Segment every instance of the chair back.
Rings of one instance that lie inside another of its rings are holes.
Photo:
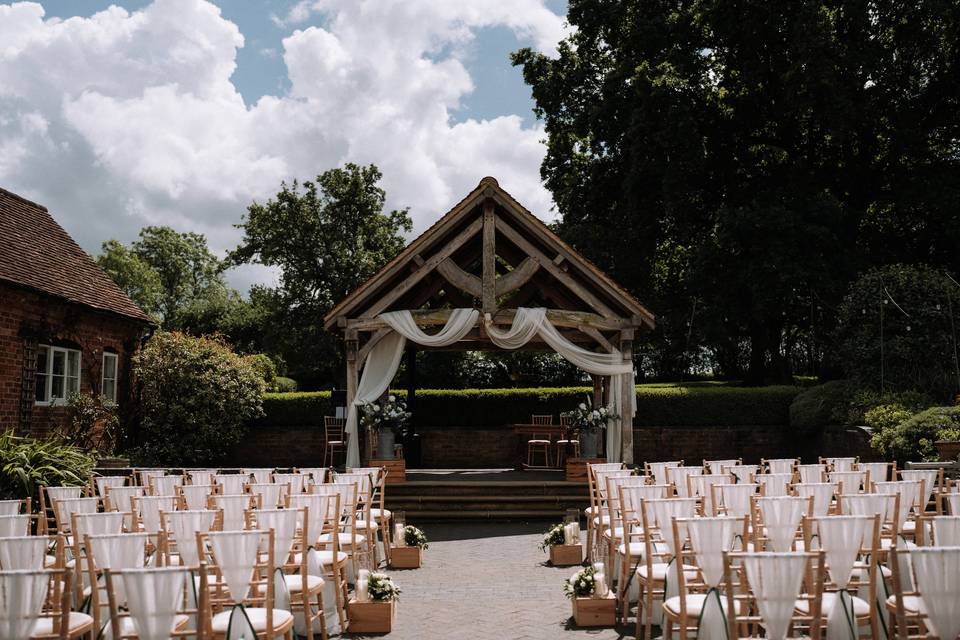
[[[178,488],[183,485],[184,479],[183,475],[165,475],[161,476],[152,476],[148,478],[148,493],[152,496],[176,496]]]
[[[49,585],[57,582],[58,575],[70,576],[67,571],[28,570],[2,570],[0,574],[0,639],[5,640],[20,640],[31,637],[37,622],[41,617],[47,598]],[[59,631],[65,621],[61,620],[59,624],[54,624],[54,629]]]
[[[258,498],[260,508],[267,509],[276,509],[285,499],[285,495],[290,492],[290,485],[278,483],[257,483],[246,485],[247,491]]]
[[[649,509],[654,517],[654,526],[659,530],[661,538],[666,544],[671,556],[677,554],[677,540],[684,540],[685,536],[676,537],[673,522],[677,517],[683,520],[689,519],[695,516],[698,500],[694,498],[670,498],[666,499],[643,500],[643,510]]]
[[[880,517],[881,527],[889,530],[891,538],[896,535],[896,515],[899,509],[899,494],[894,494],[866,493],[862,494],[843,494],[838,496],[838,512],[843,515],[868,516],[876,515]]]
[[[733,466],[740,465],[742,461],[741,459],[720,459],[718,460],[703,460],[703,466],[706,474],[722,474],[727,473],[726,469]]]
[[[789,495],[789,485],[792,481],[793,477],[793,473],[770,473],[768,474],[762,474],[756,477],[757,482],[760,486],[762,495],[766,497],[779,497]]]
[[[219,584],[218,593],[224,597],[221,605],[260,601],[260,606],[273,602],[274,535],[272,531],[252,530],[212,532],[197,535],[198,543],[198,551],[204,551],[205,542],[209,542],[210,554]],[[273,606],[265,606],[268,620],[272,619]],[[266,599],[262,596],[266,585]],[[261,555],[261,549],[266,549],[266,553]]]
[[[287,508],[298,514],[298,525],[302,528],[306,528],[307,533],[306,542],[310,545],[314,544],[320,536],[334,527],[330,523],[332,518],[334,524],[339,517],[339,494],[333,493],[332,495],[312,494],[296,494],[287,496]],[[305,520],[303,514],[305,510],[306,516]]]
[[[799,461],[794,458],[782,458],[780,459],[762,459],[761,466],[765,468],[767,473],[772,474],[792,474]]]
[[[820,463],[827,465],[828,471],[840,472],[853,471],[859,458],[853,457],[820,457]]]
[[[708,516],[716,516],[713,498],[713,487],[717,485],[722,485],[733,484],[734,478],[731,474],[692,474],[687,477],[687,495],[690,497],[697,497],[701,498],[701,513]]]
[[[849,494],[858,493],[867,489],[870,485],[867,471],[856,471],[834,471],[828,472],[828,482],[838,485],[838,493],[845,494]]]
[[[698,466],[679,466],[667,468],[667,481],[673,484],[679,497],[690,497],[688,478],[693,475],[703,475],[703,468]]]
[[[306,474],[298,473],[273,473],[273,482],[280,484],[285,484],[289,486],[289,491],[292,493],[303,493],[305,488],[308,477]]]
[[[242,474],[216,474],[214,477],[215,483],[221,487],[220,493],[231,495],[235,495],[243,493],[244,487],[247,482],[247,477]]]
[[[208,469],[195,469],[189,470],[187,472],[191,485],[210,485],[214,483],[214,479],[217,474],[216,470]]]
[[[726,472],[735,476],[737,483],[751,483],[755,482],[755,478],[758,474],[760,469],[759,465],[749,465],[739,464],[727,467]]]
[[[15,537],[31,535],[31,523],[34,518],[29,514],[20,514],[16,515],[0,516],[0,537]]]
[[[113,488],[126,486],[127,480],[127,476],[93,476],[93,482],[96,493],[98,495],[102,498],[106,498],[107,492],[107,487]]]
[[[105,510],[127,512],[134,511],[134,500],[144,496],[146,492],[142,486],[129,486],[109,487],[106,488]]]
[[[645,463],[645,474],[654,478],[654,484],[662,485],[663,484],[669,484],[667,468],[678,467],[683,465],[683,461],[666,461],[664,462],[651,462]]]
[[[208,503],[208,497],[216,493],[218,485],[209,484],[205,485],[201,484],[192,484],[179,487],[182,504],[187,510],[200,510],[205,509]]]
[[[534,414],[531,417],[531,424],[540,426],[541,425],[553,425],[553,414],[548,415]]]
[[[139,485],[145,488],[145,489],[149,487],[151,478],[166,476],[166,471],[162,469],[139,469],[135,471],[135,476],[139,481]]]
[[[858,462],[856,466],[857,470],[869,473],[869,480],[871,484],[875,482],[883,482],[889,480],[889,475],[890,463],[884,462]]]
[[[274,468],[242,468],[241,473],[248,478],[247,479],[248,484],[266,484],[271,482],[271,477],[274,471]]]
[[[793,496],[780,496],[776,497],[754,497],[753,522],[754,540],[755,548],[777,552],[785,552],[792,551],[798,533],[801,529],[803,515],[812,515],[813,499]]]
[[[916,591],[922,602],[921,613],[930,636],[942,639],[955,638],[960,634],[960,616],[957,605],[960,588],[957,581],[960,574],[960,547],[919,547],[909,549],[909,564],[912,568]],[[902,595],[898,604],[898,609],[903,608]],[[891,564],[896,568],[899,563],[895,561]]]
[[[715,517],[673,518],[673,523],[675,540],[687,540],[694,565],[700,569],[706,587],[718,587],[723,579],[723,554],[746,549],[748,526],[748,518]],[[683,582],[685,572],[680,571],[681,588],[680,593],[684,593]]]
[[[930,518],[931,546],[942,547],[960,547],[960,516],[954,516],[935,516]]]
[[[15,537],[0,537],[0,571],[18,571],[43,570],[48,546],[58,541],[56,537],[52,539],[46,536],[19,536]]]
[[[817,484],[825,482],[826,478],[827,464],[817,463],[819,464],[801,464],[797,465],[797,469],[800,484]]]
[[[925,493],[924,480],[918,481],[904,481],[874,482],[873,486],[876,493],[883,494],[899,494],[898,510],[896,517],[897,530],[902,532],[911,513],[920,507],[921,496]]]
[[[141,523],[143,530],[148,533],[155,534],[161,530],[161,522],[160,517],[161,511],[166,512],[171,512],[176,510],[177,500],[176,496],[144,496],[135,500],[136,508],[136,512]]]
[[[199,637],[199,629],[188,629],[177,626],[178,619],[196,617],[198,611],[189,607],[185,590],[194,583],[193,573],[185,567],[164,567],[140,569],[106,569],[104,575],[110,611],[111,629],[120,630],[111,636],[116,640],[161,640],[172,637],[175,629],[177,638],[189,636]],[[122,581],[125,602],[121,604],[118,587]],[[128,616],[131,622],[129,627],[122,622]],[[200,597],[205,598],[205,588],[200,588]],[[124,633],[128,628],[132,632]]]
[[[929,498],[933,496],[942,489],[943,479],[943,468],[937,469],[924,469],[920,470],[912,469],[901,470],[897,472],[903,481],[924,482],[925,491],[927,495],[920,506],[920,510],[923,511]]]
[[[725,515],[739,518],[751,516],[751,500],[757,493],[759,489],[759,484],[739,484],[716,484],[711,486],[713,504],[716,512],[721,512]]]
[[[243,493],[239,494],[218,494],[209,497],[208,507],[222,510],[222,531],[234,531],[244,529],[245,521],[245,511],[251,508],[254,497],[249,494]]]
[[[85,535],[123,534],[125,525],[132,522],[131,513],[117,512],[101,512],[103,513],[82,514],[74,513],[72,518],[71,531],[75,537],[81,538]]]
[[[198,567],[202,558],[198,554],[196,546],[196,532],[208,532],[216,528],[218,514],[217,510],[203,509],[166,512],[161,512],[162,528],[166,535],[164,552],[165,560],[169,564],[175,548],[178,558],[178,564],[188,567]]]
[[[813,497],[813,502],[814,508],[813,515],[818,516],[823,516],[827,515],[832,504],[833,497],[837,491],[837,485],[830,483],[824,483],[800,483],[793,486],[794,491],[797,496],[805,498]]]
[[[335,441],[346,442],[346,419],[330,416],[324,416],[325,438],[327,442]]]
[[[83,497],[79,498],[54,499],[53,504],[57,531],[64,533],[69,533],[73,514],[88,514],[97,513],[100,505],[100,499],[96,497],[92,497],[86,498]]]
[[[273,530],[273,555],[275,563],[279,566],[286,565],[293,551],[298,520],[302,520],[302,513],[292,509],[280,509],[274,508],[252,510],[247,512],[247,525],[251,530],[256,528],[262,531]]]
[[[296,469],[296,472],[308,478],[310,484],[322,484],[326,481],[328,469],[324,467],[304,467]],[[366,471],[376,469],[378,475],[380,470],[379,468],[354,468],[347,471],[354,472]]]

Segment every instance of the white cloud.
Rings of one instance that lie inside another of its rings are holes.
[[[46,19],[37,3],[0,4],[0,184],[45,203],[88,251],[110,236],[131,239],[143,224],[166,224],[205,233],[218,251],[231,248],[239,238],[235,225],[251,200],[271,197],[282,180],[307,179],[342,162],[375,163],[382,169],[390,207],[409,206],[419,232],[487,175],[493,175],[535,214],[547,215],[552,202],[539,180],[543,130],[524,126],[519,115],[453,124],[450,114],[474,88],[461,53],[479,28],[505,26],[548,53],[562,36],[562,19],[545,8],[540,0],[478,0],[468,3],[421,0],[330,0],[297,4],[282,24],[302,23],[319,12],[323,25],[296,30],[283,40],[283,55],[291,83],[288,95],[264,96],[248,108],[230,79],[244,36],[211,4],[202,0],[158,0],[134,14],[115,7],[86,18]],[[270,275],[248,269],[238,284]]]

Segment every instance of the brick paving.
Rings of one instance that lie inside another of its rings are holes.
[[[430,541],[421,569],[389,571],[402,591],[394,631],[387,637],[410,640],[472,640],[476,639],[531,640],[581,639],[608,640],[633,637],[633,626],[617,629],[579,629],[573,626],[570,604],[562,592],[562,581],[574,572],[575,568],[554,568],[546,564],[546,555],[538,550],[541,533],[550,524],[545,522],[521,523],[473,523],[427,524],[421,525]]]

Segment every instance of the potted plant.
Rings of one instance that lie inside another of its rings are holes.
[[[355,595],[348,603],[349,633],[390,633],[392,629],[392,624],[396,614],[396,602],[399,598],[401,591],[387,574],[379,573],[371,573],[361,570],[357,576]]]
[[[583,548],[579,541],[579,524],[576,525],[576,531],[574,531],[573,523],[559,523],[547,530],[539,546],[540,550],[545,552],[549,550],[551,564],[558,567],[578,565],[582,563],[583,555]]]
[[[405,432],[411,414],[407,410],[406,403],[397,400],[396,396],[390,394],[385,400],[361,405],[362,424],[376,434],[378,459],[394,459],[394,447],[397,436],[402,436]]]
[[[563,588],[564,592],[571,601],[574,620],[577,626],[584,627],[594,627],[611,626],[615,625],[616,609],[616,600],[606,584],[604,572],[597,569],[602,565],[586,567],[578,571],[565,582]]]
[[[391,550],[390,567],[396,569],[415,569],[421,567],[422,551],[428,549],[428,541],[423,531],[416,527],[408,525],[402,529],[402,537],[395,541],[396,545]]]
[[[581,436],[581,457],[586,458],[596,458],[598,450],[598,436],[605,431],[608,421],[617,417],[610,408],[601,406],[596,408],[592,406],[592,400],[588,397],[586,402],[582,402],[574,410],[560,414],[566,419],[568,425],[578,430]]]

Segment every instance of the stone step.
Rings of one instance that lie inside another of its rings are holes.
[[[387,499],[397,496],[424,495],[479,496],[490,495],[504,496],[517,495],[540,496],[573,495],[588,496],[588,488],[586,483],[560,481],[544,482],[485,482],[427,481],[417,481],[388,485]]]
[[[458,520],[464,521],[495,520],[529,520],[560,521],[566,514],[566,510],[529,510],[517,509],[511,510],[500,509],[496,510],[471,510],[461,511],[439,510],[414,510],[406,511],[407,522],[424,522]]]

